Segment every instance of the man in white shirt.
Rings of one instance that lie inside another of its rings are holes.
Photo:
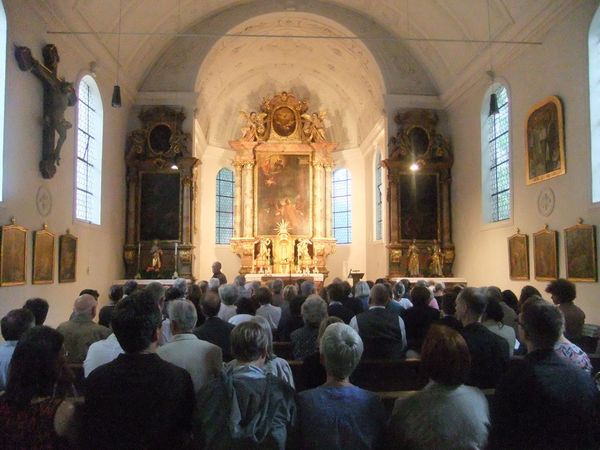
[[[186,370],[192,377],[195,393],[206,383],[217,376],[222,366],[222,352],[219,347],[199,339],[192,333],[197,321],[197,312],[195,306],[189,300],[172,300],[167,305],[170,321],[170,325],[173,337],[170,342],[158,348],[157,353],[162,359]]]
[[[238,286],[230,284],[226,284],[218,287],[218,294],[221,301],[221,304],[219,312],[217,315],[222,321],[228,322],[230,318],[237,314],[236,309],[236,303],[238,299]]]
[[[271,291],[265,287],[261,287],[255,292],[255,296],[261,306],[260,306],[256,312],[256,315],[264,317],[268,322],[270,326],[272,331],[276,331],[281,317],[281,308],[272,304],[272,299],[273,297]]]
[[[108,338],[94,343],[89,347],[86,358],[83,363],[84,375],[87,378],[90,373],[95,369],[100,366],[110,362],[117,358],[120,354],[124,353],[114,333],[112,333]]]
[[[33,314],[28,309],[16,309],[10,311],[0,322],[1,333],[5,341],[0,346],[0,390],[5,390],[8,379],[8,372],[11,359],[17,344],[22,334],[30,328],[35,325],[35,319]]]

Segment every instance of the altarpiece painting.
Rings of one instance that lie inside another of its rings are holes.
[[[453,164],[453,155],[449,143],[438,131],[439,116],[437,112],[430,110],[415,109],[399,111],[394,120],[398,126],[398,132],[390,141],[390,155],[382,164],[387,170],[389,201],[389,240],[388,247],[389,277],[452,276],[452,267],[454,259],[454,244],[452,243],[450,205],[451,168]]]
[[[234,236],[231,240],[231,249],[241,257],[241,273],[253,273],[287,275],[327,274],[326,259],[335,249],[335,240],[332,235],[331,224],[331,173],[333,164],[331,153],[337,145],[326,140],[325,111],[308,113],[308,102],[291,93],[281,92],[263,100],[259,111],[241,112],[241,118],[245,121],[239,140],[230,141],[230,146],[237,152],[233,164],[235,173]]]

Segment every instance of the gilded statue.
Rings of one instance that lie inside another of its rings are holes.
[[[267,115],[266,113],[262,113],[252,112],[248,113],[244,111],[240,111],[240,115],[247,123],[241,128],[242,134],[241,140],[250,142],[255,141],[261,139],[265,132],[265,122]]]
[[[262,259],[267,262],[270,258],[270,249],[267,247],[271,244],[271,240],[268,238],[264,239],[261,239],[257,242],[259,242],[259,251],[257,255],[257,259]]]
[[[296,246],[297,252],[297,256],[299,264],[300,263],[307,260],[312,261],[308,250],[308,245],[313,243],[308,239],[306,238],[302,238],[298,240],[297,247]]]
[[[303,128],[303,133],[306,138],[307,142],[326,142],[325,133],[325,122],[326,112],[323,111],[318,113],[315,112],[311,114],[302,114],[302,119],[304,119]]]
[[[437,240],[431,250],[432,252],[430,262],[430,274],[433,276],[443,276],[443,266],[444,256]]]
[[[151,263],[151,269],[155,272],[159,272],[162,266],[162,258],[163,252],[159,245],[159,241],[155,239],[151,248],[150,252],[152,256]]]
[[[408,272],[409,276],[414,277],[420,276],[419,275],[420,270],[419,265],[419,251],[416,245],[416,240],[412,239],[414,240],[408,249]]]

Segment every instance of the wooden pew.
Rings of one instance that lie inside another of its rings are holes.
[[[283,342],[273,341],[273,350],[276,356],[289,361],[294,360],[292,349],[292,342]]]

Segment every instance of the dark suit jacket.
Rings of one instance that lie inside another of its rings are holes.
[[[213,317],[207,318],[204,324],[194,329],[193,333],[200,339],[221,347],[224,361],[229,361],[232,359],[230,342],[230,334],[234,327],[235,326],[215,316]]]
[[[510,368],[497,387],[491,406],[491,418],[490,449],[580,449],[597,448],[594,433],[597,429],[599,393],[588,373],[560,358],[552,349],[534,351],[525,356],[523,361],[513,361]]]
[[[192,416],[194,405],[194,390],[191,378],[187,371],[165,361],[155,354],[121,354],[115,360],[92,371],[86,381],[86,394],[83,412],[83,448],[105,449],[114,448],[124,449],[143,448],[149,449],[180,448],[190,438]]]
[[[435,322],[439,319],[440,315],[439,311],[426,305],[416,305],[401,312],[401,316],[405,323],[407,341],[408,349],[420,352],[422,344],[431,324]]]
[[[356,315],[361,313],[365,311],[363,303],[361,300],[355,297],[346,297],[342,302],[343,305],[347,308],[352,311],[353,315]]]
[[[472,323],[463,328],[461,333],[467,343],[471,357],[471,368],[466,384],[478,387],[482,389],[495,388],[500,378],[506,370],[509,359],[509,353],[508,342],[503,338],[493,333],[480,323]]]
[[[337,317],[344,321],[344,323],[349,324],[350,321],[355,314],[347,307],[340,303],[336,303],[328,305],[328,315]]]

